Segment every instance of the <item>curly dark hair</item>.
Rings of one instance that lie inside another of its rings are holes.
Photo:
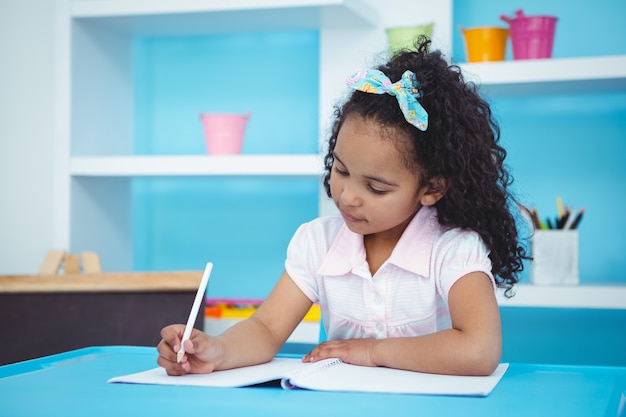
[[[330,178],[334,161],[333,154],[340,128],[349,115],[355,114],[406,134],[396,136],[413,138],[409,143],[396,145],[406,148],[406,166],[421,176],[423,186],[437,178],[445,179],[447,187],[444,195],[436,204],[439,222],[442,226],[470,229],[478,233],[489,250],[493,273],[498,287],[505,288],[505,295],[511,298],[513,285],[518,282],[518,275],[523,269],[523,260],[528,258],[525,247],[519,243],[516,222],[510,211],[516,201],[508,189],[513,181],[504,164],[507,152],[499,145],[500,130],[488,104],[478,93],[476,85],[465,81],[458,66],[448,64],[439,51],[429,51],[430,41],[422,36],[416,41],[415,50],[400,50],[386,63],[378,67],[392,82],[398,81],[407,69],[416,74],[421,94],[418,100],[428,113],[428,130],[420,131],[405,120],[395,97],[385,94],[378,95],[357,91],[352,92],[343,104],[335,108],[335,117],[324,161],[325,171],[323,182],[327,193],[330,198]]]

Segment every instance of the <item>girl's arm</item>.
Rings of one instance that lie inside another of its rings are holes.
[[[198,330],[193,331],[189,341],[185,345],[186,354],[180,364],[176,363],[176,356],[185,325],[172,325],[163,329],[161,333],[163,340],[158,344],[159,357],[157,361],[171,375],[181,375],[187,373],[203,373],[262,363],[271,360],[306,314],[312,303],[294,283],[288,274],[284,272],[269,296],[251,317],[232,326],[220,335],[213,338]]]
[[[494,371],[500,361],[502,348],[500,315],[492,284],[487,275],[481,272],[475,272],[467,275],[457,281],[451,288],[448,299],[453,328],[424,336],[381,339],[355,339],[327,342],[320,345],[305,357],[304,361],[315,361],[331,357],[338,357],[348,363],[370,366],[378,366],[432,373],[466,375],[489,375]]]

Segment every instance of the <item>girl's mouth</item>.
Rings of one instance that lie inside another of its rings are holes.
[[[362,221],[362,219],[355,217],[349,214],[342,210],[340,210],[340,212],[343,218],[346,222],[353,223]]]

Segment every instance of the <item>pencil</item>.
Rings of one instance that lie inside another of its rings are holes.
[[[583,209],[581,209],[577,216],[575,218],[573,222],[570,227],[570,229],[576,229],[580,223],[580,221],[581,221],[585,211],[584,207]]]
[[[568,219],[570,215],[570,211],[569,208],[568,208],[561,217],[557,220],[557,224],[556,228],[559,229],[564,229]]]
[[[533,220],[534,220],[535,226],[538,229],[543,229],[543,226],[539,217],[537,210],[533,208],[531,212]]]
[[[180,363],[185,353],[184,346],[184,342],[189,339],[195,322],[196,320],[201,303],[204,296],[213,265],[213,263],[207,262],[206,266],[199,286],[188,318],[183,334],[179,351],[177,353],[177,363]]]

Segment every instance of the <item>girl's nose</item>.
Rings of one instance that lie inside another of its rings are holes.
[[[340,198],[342,203],[347,206],[356,206],[360,205],[361,200],[357,193],[355,192],[354,187],[349,186],[348,184],[344,184],[341,194]]]

